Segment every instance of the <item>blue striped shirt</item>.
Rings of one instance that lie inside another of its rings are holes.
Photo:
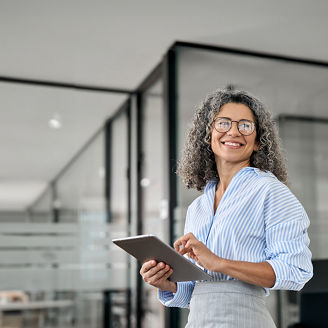
[[[214,202],[215,190],[219,179],[214,179],[208,182],[202,195],[195,199],[189,207],[187,213],[184,233],[192,232],[198,240],[202,241],[210,250],[220,257],[232,260],[255,262],[262,262],[267,261],[272,267],[276,276],[275,285],[270,289],[277,289],[300,290],[313,274],[307,229],[309,225],[309,220],[303,207],[290,190],[271,173],[262,171],[256,168],[246,167],[236,173],[227,188],[214,214]],[[195,282],[178,282],[176,293],[164,291],[159,291],[159,299],[165,306],[180,307],[188,307],[190,302]],[[228,275],[211,271],[207,272],[216,280],[230,280],[235,279]]]

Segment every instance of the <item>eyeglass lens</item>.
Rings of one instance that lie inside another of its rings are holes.
[[[254,130],[254,123],[247,120],[241,120],[237,122],[237,127],[240,133],[244,135],[251,135]],[[215,128],[217,131],[222,133],[227,132],[231,129],[232,125],[232,121],[230,119],[226,118],[220,118],[215,121]]]

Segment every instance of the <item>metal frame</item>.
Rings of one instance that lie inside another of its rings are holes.
[[[111,88],[100,86],[95,86],[83,84],[58,81],[54,81],[34,79],[23,78],[4,76],[0,76],[0,82],[11,83],[16,84],[31,85],[45,87],[60,88],[78,90],[88,91],[101,92],[109,93],[128,94],[133,94],[134,92],[133,90],[117,88]]]
[[[176,97],[177,89],[176,81],[177,81],[176,53],[175,49],[170,49],[164,59],[165,66],[164,75],[164,108],[166,116],[165,125],[165,130],[167,134],[167,143],[168,147],[167,151],[168,155],[167,164],[169,177],[168,194],[168,202],[169,206],[168,210],[169,214],[169,240],[171,245],[173,245],[174,231],[174,210],[177,204],[177,179],[176,175],[177,151],[176,143],[177,127],[176,121],[177,115]],[[166,308],[166,320],[165,324],[166,328],[175,328],[179,326],[180,314],[180,310],[177,308]]]
[[[320,123],[327,124],[328,122],[328,117],[324,118],[325,117],[314,117],[299,115],[293,115],[287,114],[289,115],[284,114],[280,114],[278,117],[278,122],[280,122],[286,120],[290,120],[306,122]]]
[[[180,41],[176,41],[171,47],[170,49],[173,49],[177,47],[183,47],[187,48],[205,50],[224,53],[240,55],[245,56],[249,56],[261,58],[265,58],[275,60],[298,63],[301,64],[317,66],[322,67],[328,67],[328,61],[324,61],[304,58],[299,57],[299,58],[291,56],[275,54],[257,51],[253,51],[244,49],[233,48],[220,46],[210,45],[199,43],[186,42]]]

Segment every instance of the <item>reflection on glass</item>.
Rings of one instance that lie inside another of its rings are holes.
[[[162,84],[162,80],[159,80],[156,84],[147,91],[143,96],[142,125],[142,147],[143,151],[142,174],[142,178],[139,182],[142,188],[142,220],[143,234],[153,234],[157,236],[162,240],[167,241],[167,229],[168,221],[163,212],[164,196],[164,164],[163,144],[164,130]],[[159,302],[157,298],[157,289],[145,283],[143,285],[142,306],[144,313],[142,325],[143,328],[158,327],[164,327],[164,307]]]
[[[290,183],[290,187],[294,193],[301,201],[307,212],[311,222],[308,232],[311,241],[310,246],[312,254],[314,260],[328,259],[328,242],[327,238],[328,230],[328,224],[326,219],[328,214],[328,204],[327,200],[328,190],[328,168],[326,164],[328,159],[328,149],[326,145],[326,141],[328,137],[327,120],[303,120],[296,117],[291,117],[285,118],[282,116],[280,120],[280,132],[286,152],[288,163]],[[281,292],[281,299],[282,304],[281,308],[282,326],[285,327],[300,320],[300,297],[299,293],[287,292]]]
[[[53,204],[53,190],[50,186],[29,208],[28,210],[30,222],[52,222],[54,221]]]
[[[263,99],[275,116],[282,114],[291,114],[320,116],[327,117],[326,108],[328,101],[328,69],[323,67],[299,64],[294,62],[282,61],[244,55],[224,53],[181,46],[177,48],[177,155],[181,154],[185,142],[186,134],[189,129],[196,108],[209,92],[229,86],[239,89],[244,89]],[[299,151],[301,143],[303,154],[289,164],[289,170],[292,183],[296,185],[302,184],[307,186],[304,196],[299,192],[300,198],[310,215],[314,214],[318,221],[326,216],[327,211],[325,198],[327,182],[322,167],[313,166],[313,160],[323,163],[322,159],[327,148],[322,142],[328,137],[322,134],[319,139],[319,130],[311,135],[312,128],[308,128],[304,131],[301,127],[297,132],[304,137],[297,139],[290,148],[292,153]],[[188,190],[182,185],[181,180],[177,178],[178,193],[177,206],[175,210],[175,238],[183,233],[184,221],[188,205],[200,194],[196,191]],[[325,257],[326,243],[323,236],[328,233],[322,227],[312,223],[309,233],[316,231],[315,237],[311,239],[311,246],[316,256]],[[269,309],[274,320],[278,323],[277,306],[277,292],[273,291],[267,301]],[[182,310],[181,328],[185,325],[188,311]],[[314,159],[310,159],[312,153],[320,148]],[[317,175],[314,182],[309,180]],[[303,174],[298,176],[301,168]],[[304,158],[304,152],[309,156]],[[300,190],[297,186],[295,193]],[[320,175],[314,172],[323,172]]]
[[[128,236],[130,227],[128,225],[128,173],[128,120],[126,112],[122,112],[120,115],[115,117],[111,124],[110,157],[110,168],[109,185],[110,189],[109,198],[109,217],[110,223],[109,225],[110,239]],[[130,305],[129,279],[131,274],[131,266],[128,265],[129,258],[127,254],[113,244],[110,250],[111,254],[117,253],[114,259],[111,263],[113,267],[111,279],[114,283],[113,288],[116,291],[110,291],[108,298],[108,306],[110,306],[110,316],[109,321],[113,327],[128,327],[128,320],[131,320]],[[123,275],[126,285],[114,287],[122,278]]]

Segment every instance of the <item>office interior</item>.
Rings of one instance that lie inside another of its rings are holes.
[[[156,289],[144,283],[139,274],[139,264],[110,241],[115,238],[138,234],[153,234],[170,244],[182,234],[187,206],[201,193],[185,189],[175,171],[195,109],[209,90],[224,87],[244,89],[259,95],[273,112],[288,163],[291,189],[302,202],[311,220],[309,232],[315,270],[315,277],[301,292],[272,291],[266,302],[278,327],[289,327],[297,323],[321,323],[325,320],[323,302],[327,297],[327,283],[323,273],[327,271],[327,223],[325,219],[328,210],[326,200],[328,181],[327,162],[328,152],[326,146],[328,117],[325,106],[327,101],[328,63],[264,54],[227,48],[181,42],[176,42],[168,50],[161,61],[133,93],[125,94],[111,91],[79,89],[73,86],[51,85],[38,81],[1,80],[1,94],[10,100],[18,89],[24,93],[24,102],[32,102],[41,97],[49,97],[52,101],[78,107],[86,105],[94,109],[87,115],[93,115],[97,109],[97,119],[104,122],[83,145],[26,210],[22,211],[7,210],[0,213],[0,255],[1,259],[0,280],[2,291],[16,291],[19,302],[10,302],[3,292],[0,305],[2,325],[11,324],[18,327],[185,327],[188,309],[165,308],[158,302]],[[74,122],[92,128],[92,120],[86,115],[85,120]],[[106,106],[116,107],[114,114],[106,118]],[[21,154],[22,162],[16,165],[24,165],[24,158],[34,154]],[[41,120],[31,117],[35,124],[40,124]],[[69,138],[81,138],[81,135],[70,135]],[[40,161],[36,170],[43,170]],[[70,142],[66,137],[59,142]],[[26,302],[20,301],[23,294]]]
[[[301,324],[311,327],[327,327],[326,305],[328,301],[328,250],[327,197],[328,193],[327,140],[328,112],[326,106],[328,98],[328,62],[315,41],[325,39],[310,28],[318,22],[319,30],[324,31],[322,20],[313,17],[301,33],[295,33],[294,52],[279,47],[284,36],[257,45],[247,38],[258,36],[252,22],[244,31],[236,20],[232,25],[238,31],[233,35],[231,25],[216,43],[207,34],[206,27],[195,24],[195,31],[185,22],[192,34],[198,29],[206,36],[198,42],[182,33],[162,49],[160,60],[153,62],[136,87],[118,67],[113,70],[117,84],[107,84],[104,76],[109,73],[104,66],[104,74],[87,78],[90,71],[74,72],[77,76],[39,74],[47,65],[41,60],[34,76],[23,61],[16,60],[17,71],[0,64],[0,114],[1,128],[0,148],[5,156],[1,156],[0,199],[0,327],[93,328],[136,327],[183,328],[187,321],[188,309],[166,308],[158,302],[156,289],[144,283],[139,274],[140,264],[113,244],[111,239],[139,234],[154,234],[171,245],[182,234],[187,207],[200,193],[185,188],[175,172],[195,110],[208,93],[218,88],[245,89],[262,99],[273,113],[288,165],[290,188],[300,200],[308,213],[311,223],[309,230],[315,277],[299,292],[273,290],[265,302],[278,328],[296,327]],[[142,66],[143,47],[150,41],[137,34],[131,46],[136,48],[135,57],[123,57],[128,68]],[[313,6],[293,5],[295,16],[302,8],[312,15]],[[106,65],[106,59],[91,49],[90,56]],[[298,54],[299,44],[306,37],[306,50]],[[74,23],[74,6],[67,5],[67,15],[71,15]],[[10,41],[2,43],[2,54],[11,47]],[[214,10],[211,19],[207,19],[208,29],[212,28]],[[55,6],[51,9],[60,16],[62,12]],[[0,38],[4,35],[6,29],[0,29]],[[52,57],[54,68],[60,65]],[[122,28],[122,34],[133,32]],[[132,14],[128,19],[136,25]],[[63,60],[58,50],[58,61]],[[66,65],[63,70],[72,73]],[[1,12],[7,9],[2,3]]]

